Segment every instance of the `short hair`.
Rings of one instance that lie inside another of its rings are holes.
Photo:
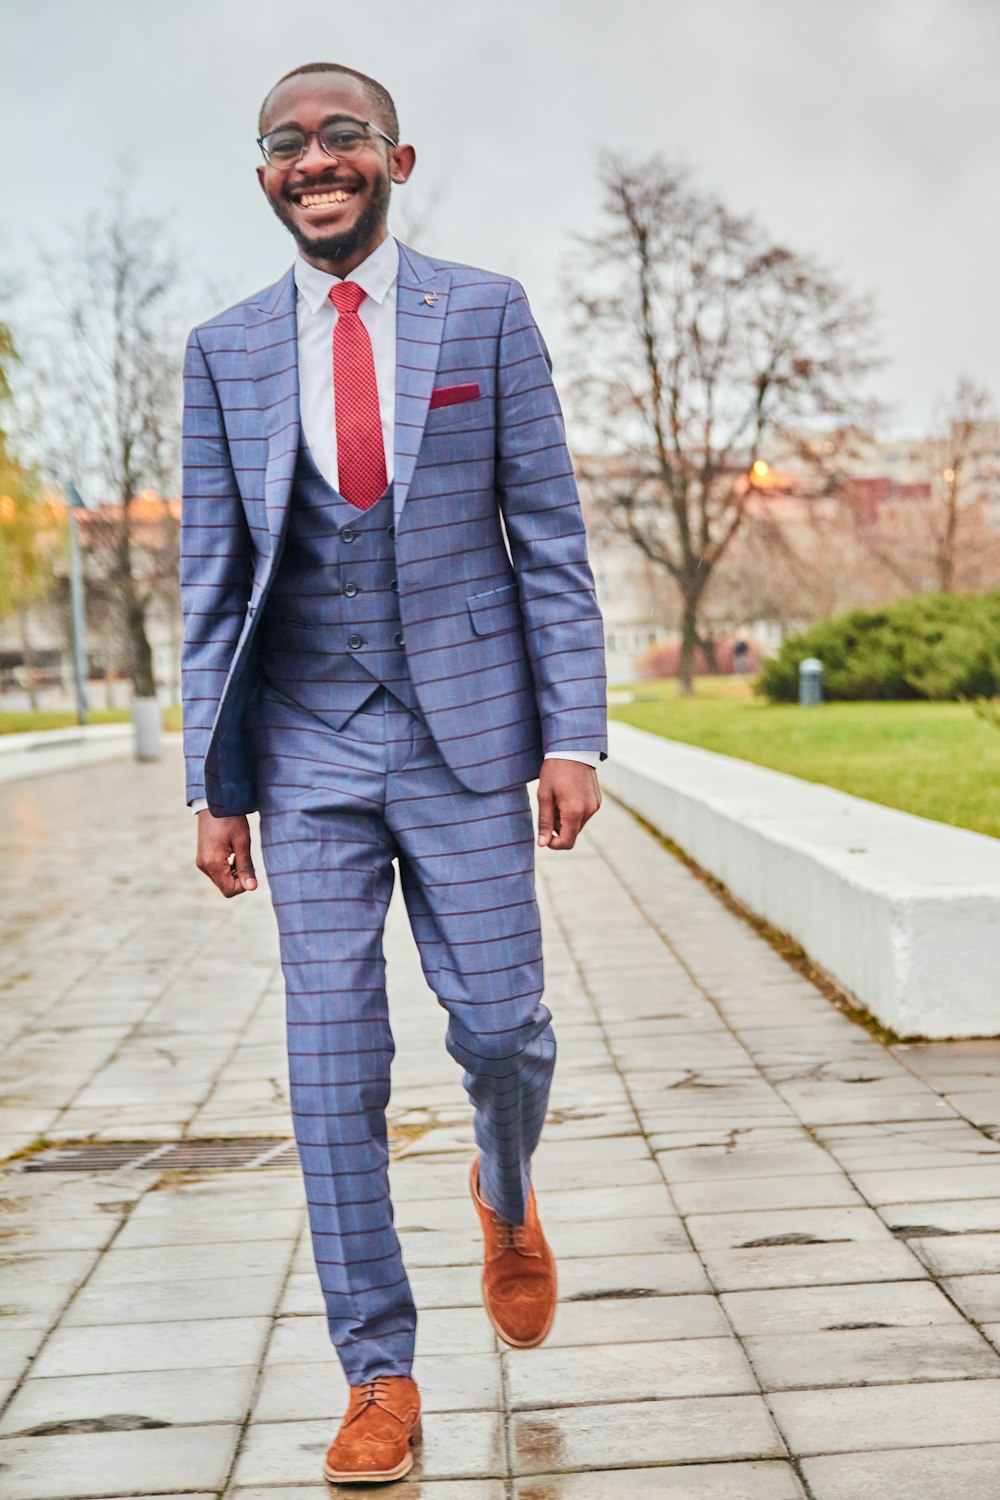
[[[375,79],[349,66],[327,62],[312,62],[300,66],[283,75],[269,90],[262,103],[259,115],[258,128],[262,133],[264,112],[270,98],[276,89],[287,80],[304,74],[326,72],[339,73],[353,78],[362,84],[377,112],[381,112],[390,134],[397,143],[400,138],[400,129],[395,104],[388,90]]]

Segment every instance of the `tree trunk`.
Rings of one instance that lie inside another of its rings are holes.
[[[146,628],[145,607],[135,589],[133,581],[129,579],[126,584],[124,605],[126,634],[131,660],[131,673],[134,693],[139,698],[154,697],[156,692],[152,653]]]
[[[698,642],[697,617],[698,605],[697,601],[684,597],[682,603],[682,631],[681,648],[678,671],[678,695],[682,697],[692,696],[694,689],[695,654]]]
[[[26,682],[26,689],[31,711],[37,712],[39,707],[39,697],[33,674],[33,650],[31,642],[28,621],[28,609],[23,606],[18,609],[19,630]]]

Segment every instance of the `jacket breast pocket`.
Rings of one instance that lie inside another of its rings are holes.
[[[515,628],[520,622],[520,611],[516,584],[512,583],[467,598],[467,602],[473,631],[480,636],[490,635]]]

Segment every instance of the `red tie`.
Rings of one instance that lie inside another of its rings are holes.
[[[339,315],[333,332],[333,364],[335,416],[339,489],[343,497],[358,509],[367,510],[382,496],[388,486],[378,391],[370,336],[357,311],[367,294],[357,282],[342,281],[331,288],[329,296]]]

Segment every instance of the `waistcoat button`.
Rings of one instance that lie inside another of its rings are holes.
[[[403,633],[397,632],[394,637],[395,645],[402,647],[404,643],[404,638]]]
[[[347,527],[341,530],[340,537],[343,542],[348,544],[352,543],[355,538],[356,534],[351,528]]]
[[[354,598],[358,592],[358,588],[356,584],[352,582],[348,582],[345,586],[343,590],[344,595],[349,598]]]
[[[395,525],[389,525],[387,534],[391,537],[395,536]]]
[[[398,593],[399,586],[397,578],[393,578],[390,583],[390,590]]]
[[[364,645],[363,638],[357,634],[353,634],[348,637],[348,645],[350,649],[355,650],[359,649]]]

